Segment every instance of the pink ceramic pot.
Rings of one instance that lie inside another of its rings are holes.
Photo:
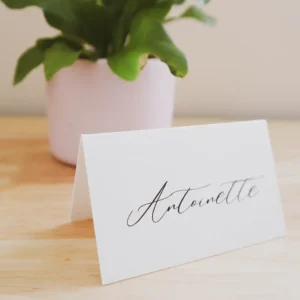
[[[51,153],[58,159],[66,163],[76,165],[78,147],[81,134],[122,131],[155,128],[171,127],[172,121],[174,102],[175,79],[165,64],[156,59],[150,59],[137,80],[133,82],[128,82],[117,77],[110,69],[106,60],[100,60],[96,63],[80,60],[72,66],[59,71],[47,85],[49,129],[49,137]]]

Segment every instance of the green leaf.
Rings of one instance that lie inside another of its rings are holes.
[[[19,59],[17,65],[15,72],[14,81],[15,85],[22,81],[30,72],[44,61],[45,52],[50,48],[56,43],[60,42],[65,44],[76,52],[81,51],[82,47],[80,44],[63,36],[57,36],[50,38],[42,38],[37,40],[35,46],[29,49],[22,54]],[[94,53],[86,51],[86,58],[90,60],[94,60]]]
[[[56,2],[53,1],[53,3],[44,8],[44,15],[49,25],[62,31],[66,35],[80,39],[87,43],[88,43],[101,50],[103,56],[105,56],[107,51],[103,51],[103,48],[107,48],[112,36],[113,20],[113,14],[103,6],[101,6],[94,0],[67,0]]]
[[[79,57],[82,51],[83,50],[76,50],[69,45],[68,43],[61,41],[57,41],[45,52],[44,67],[45,76],[47,80],[50,80],[60,69],[73,65],[75,62]]]
[[[45,18],[49,25],[53,27],[62,31],[63,33],[72,35],[76,35],[76,27],[79,26],[78,21],[76,18],[76,16],[73,11],[73,7],[77,1],[78,0],[74,0],[74,4],[70,3],[72,2],[68,0],[64,0],[60,2],[62,3],[57,2],[53,2],[51,6],[50,4],[49,6],[44,8],[43,10]]]
[[[14,80],[14,85],[15,85],[21,82],[29,73],[43,62],[44,54],[43,50],[38,47],[39,46],[34,46],[23,53],[20,57],[17,63],[17,66],[15,71]]]
[[[24,8],[28,6],[33,6],[37,5],[39,1],[37,0],[0,0],[2,2],[9,8],[14,9],[20,9]]]
[[[159,20],[163,20],[167,14],[168,14],[173,4],[173,0],[164,0],[166,1],[159,2],[153,6],[145,9],[141,12],[139,13],[139,17],[145,16],[144,17],[154,18]]]
[[[125,43],[127,38],[133,21],[136,15],[142,15],[159,19],[163,19],[170,9],[173,3],[173,0],[126,0],[123,9],[121,12],[120,17],[115,20],[115,21],[110,52],[112,54],[119,52],[123,47]],[[115,0],[115,2],[121,2],[125,0]]]
[[[156,19],[147,17],[143,15],[137,17],[133,23],[130,33],[130,41],[126,48],[112,56],[108,58],[109,65],[113,72],[125,80],[135,80],[138,76],[141,68],[141,64],[146,54],[147,55],[152,55],[157,57],[168,65],[171,71],[175,76],[184,77],[188,70],[187,60],[184,55],[174,44],[166,32],[161,22]]]
[[[59,42],[65,43],[70,47],[76,51],[78,51],[82,49],[83,47],[82,43],[77,40],[76,38],[74,39],[66,36],[60,35],[57,36],[49,38],[41,38],[36,41],[36,43],[44,52],[54,44],[54,43]]]
[[[120,9],[122,9],[124,0],[111,0],[111,2],[102,0],[103,5],[99,5],[99,0],[0,0],[10,8],[24,8],[30,6],[38,6],[43,10],[45,18],[49,25],[59,30],[64,34],[74,39],[75,38],[98,48],[99,57],[103,57],[107,56],[107,50],[112,38],[112,32],[114,25],[114,16],[110,8],[116,13]]]
[[[215,25],[216,21],[216,19],[215,18],[208,15],[201,9],[198,7],[194,5],[195,6],[190,6],[184,13],[180,15],[180,18],[192,18],[209,25]]]
[[[125,4],[122,12],[118,21],[117,19],[114,27],[111,44],[111,53],[115,53],[121,50],[126,40],[126,38],[130,29],[132,20],[140,7],[142,1],[138,0],[128,0]]]
[[[108,45],[111,41],[114,22],[113,17],[111,12],[104,7],[99,6],[94,4],[94,0],[86,0],[85,4],[77,6],[75,10],[76,17],[79,22],[79,26],[77,29],[77,34],[89,43],[94,46],[100,49],[104,46],[104,47],[108,47]],[[103,56],[107,55],[103,52]]]
[[[44,8],[50,5],[55,2],[60,2],[64,0],[0,0],[1,1],[9,8],[14,9],[20,9],[25,8],[31,6],[37,6],[43,8]]]
[[[124,8],[128,0],[96,0],[99,2],[98,6],[102,1],[102,6],[103,6],[112,13],[117,16],[119,17],[115,19],[118,20],[121,14],[124,10]]]

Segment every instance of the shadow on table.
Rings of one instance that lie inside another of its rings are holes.
[[[0,269],[0,278],[5,278],[5,282],[0,282],[0,296],[2,292],[9,294],[33,294],[41,292],[53,292],[54,290],[67,292],[73,292],[85,287],[101,287],[102,285],[99,269],[99,264],[93,225],[92,220],[65,224],[58,227],[41,232],[35,233],[30,240],[16,240],[7,244],[2,245],[4,250],[4,254],[0,259],[1,271]],[[9,271],[11,265],[20,267],[15,267],[13,272]],[[4,272],[2,277],[1,272]],[[5,251],[7,246],[7,252]]]
[[[32,238],[37,239],[74,239],[78,238],[83,239],[95,238],[94,226],[93,225],[93,220],[84,220],[86,221],[75,222],[71,222],[60,225],[60,226],[43,231],[39,232],[33,234]]]

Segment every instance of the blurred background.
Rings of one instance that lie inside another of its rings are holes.
[[[177,45],[183,50],[189,59],[190,71],[185,80],[178,79],[175,112],[177,116],[221,116],[291,118],[298,118],[300,114],[300,61],[299,57],[300,49],[300,0],[281,1],[277,0],[246,1],[236,0],[214,0],[206,7],[206,11],[218,19],[217,25],[213,28],[201,25],[192,20],[184,20],[168,24],[168,29]],[[0,58],[0,115],[40,115],[45,114],[45,104],[44,79],[41,68],[33,73],[21,84],[13,89],[11,82],[16,60],[23,51],[33,44],[37,37],[50,36],[56,32],[46,24],[39,9],[32,8],[19,11],[10,11],[0,4],[0,39],[1,43]]]

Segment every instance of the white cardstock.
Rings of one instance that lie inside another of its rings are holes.
[[[266,121],[250,121],[231,123],[113,133],[83,135],[80,143],[73,198],[72,221],[76,221],[93,218],[99,259],[102,284],[106,284],[167,268],[280,237],[285,236],[285,226],[276,178],[271,145]]]

